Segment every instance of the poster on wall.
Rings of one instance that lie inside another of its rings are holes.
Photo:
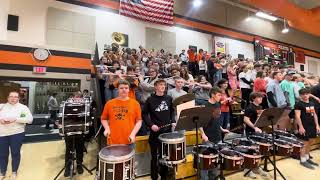
[[[189,45],[189,49],[190,49],[195,53],[197,53],[197,46],[195,46]]]
[[[128,47],[128,36],[129,35],[118,32],[113,32],[112,35],[112,43],[115,43],[123,47]]]
[[[303,51],[296,51],[295,55],[296,53],[296,62],[298,63],[305,64],[305,56]]]
[[[215,37],[214,40],[215,53],[217,54],[218,52],[226,54],[226,42],[224,38],[219,37]]]

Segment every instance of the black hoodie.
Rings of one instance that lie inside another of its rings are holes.
[[[142,113],[143,119],[147,125],[151,128],[153,124],[154,125],[161,126],[167,125],[173,123],[175,123],[174,108],[173,110],[172,99],[169,95],[157,96],[156,94],[152,94],[146,101],[145,105],[144,105]]]

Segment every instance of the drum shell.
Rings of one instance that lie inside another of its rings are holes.
[[[159,137],[160,142],[161,140],[161,155],[160,159],[161,163],[168,164],[178,164],[184,161],[186,156],[186,149],[185,138],[183,134],[180,134],[175,132],[173,133],[167,133],[161,134]]]
[[[240,170],[242,166],[244,160],[241,154],[237,152],[232,150],[225,149],[221,151],[220,150],[220,154],[223,167],[224,170]],[[230,156],[230,154],[228,153],[235,154],[234,156]]]
[[[247,169],[251,169],[258,168],[261,160],[262,155],[260,155],[257,147],[240,146],[236,146],[235,149],[237,151],[244,157],[244,161],[242,167]],[[243,149],[245,149],[245,151],[240,151]]]
[[[99,158],[99,174],[100,180],[129,180],[134,179],[134,157],[132,157],[132,158],[123,162],[115,163],[116,162],[110,163],[109,163]]]
[[[291,154],[293,150],[292,146],[287,143],[288,144],[284,144],[287,142],[283,141],[275,140],[276,150],[276,155],[279,156],[291,156]]]
[[[291,155],[298,156],[300,156],[300,153],[304,145],[303,142],[299,141],[298,139],[289,137],[281,136],[280,135],[279,139],[287,142],[292,146],[292,150]]]
[[[65,103],[60,106],[59,119],[59,133],[61,136],[77,134],[88,134],[89,132],[89,128],[92,124],[92,120],[90,117],[90,106],[89,101],[82,101],[85,103]]]
[[[174,165],[176,161],[177,163],[185,159],[186,152],[185,151],[186,147],[185,142],[182,142],[174,144],[162,143],[162,154],[161,158],[169,162],[172,162]]]

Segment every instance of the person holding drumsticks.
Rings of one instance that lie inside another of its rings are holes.
[[[105,104],[104,109],[101,116],[101,122],[105,130],[104,133],[105,137],[107,137],[107,145],[124,144],[134,147],[135,139],[136,139],[136,135],[140,128],[142,123],[141,113],[141,109],[139,103],[134,99],[129,98],[128,93],[129,95],[129,87],[130,85],[128,81],[120,79],[118,83],[118,97],[109,101]]]
[[[320,133],[320,128],[319,126],[317,114],[315,110],[315,105],[313,102],[309,101],[310,95],[310,90],[305,88],[299,90],[300,98],[301,100],[295,104],[295,119],[298,127],[297,128],[299,131],[298,138],[302,140],[304,144],[300,154],[300,164],[305,167],[309,169],[315,169],[314,165],[315,166],[319,166],[317,163],[313,162],[310,158],[309,151],[310,153],[310,147],[314,138]]]
[[[205,144],[212,147],[212,143],[216,144],[222,141],[222,133],[226,133],[230,132],[226,129],[223,129],[220,125],[220,118],[221,114],[220,103],[222,95],[222,93],[221,89],[215,86],[209,91],[210,98],[208,101],[205,106],[208,107],[212,108],[212,114],[209,122],[207,126],[199,128],[203,142],[203,144]],[[210,179],[214,179],[218,174],[218,170],[219,169],[216,168],[209,170],[201,170],[201,179],[206,180]]]
[[[262,130],[254,125],[258,118],[261,114],[263,110],[261,105],[260,105],[264,96],[262,93],[256,92],[254,92],[249,95],[249,97],[250,103],[245,110],[244,114],[244,118],[245,130],[247,136],[248,136],[252,133],[262,133]],[[259,174],[263,176],[267,176],[268,174],[260,168],[256,168],[251,171],[248,169],[244,169],[244,173],[246,174],[249,170],[250,172],[246,175],[249,177],[254,179],[256,178],[256,174]]]
[[[172,103],[172,99],[169,95],[165,95],[166,86],[166,82],[162,79],[158,79],[154,84],[155,88],[155,94],[152,94],[147,100],[144,106],[143,111],[143,118],[147,125],[151,130],[149,138],[149,142],[151,153],[151,180],[158,180],[158,172],[163,180],[175,179],[175,174],[173,169],[161,164],[159,164],[158,160],[158,156],[161,152],[161,143],[158,137],[162,134],[171,132],[171,127],[175,127],[175,120],[174,111]]]

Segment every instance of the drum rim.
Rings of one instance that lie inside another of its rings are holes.
[[[134,148],[130,148],[133,150],[128,154],[123,156],[118,157],[114,156],[111,157],[114,159],[110,159],[111,156],[107,157],[102,154],[102,150],[105,149],[112,147],[118,146],[127,147],[131,147],[127,145],[109,145],[111,146],[107,146],[101,149],[99,153],[99,158],[102,162],[109,163],[120,163],[125,162],[133,158],[134,158],[135,153],[135,149]]]
[[[214,154],[212,153],[208,155],[198,154],[198,157],[203,158],[218,158],[219,156],[219,154]]]
[[[169,144],[176,144],[180,143],[185,142],[185,136],[183,134],[176,132],[173,132],[169,133],[164,133],[160,135],[159,135],[158,139],[162,142],[164,143],[169,142],[171,143]],[[172,133],[182,135],[182,137],[173,139],[164,138],[161,136],[169,134],[174,134]]]

